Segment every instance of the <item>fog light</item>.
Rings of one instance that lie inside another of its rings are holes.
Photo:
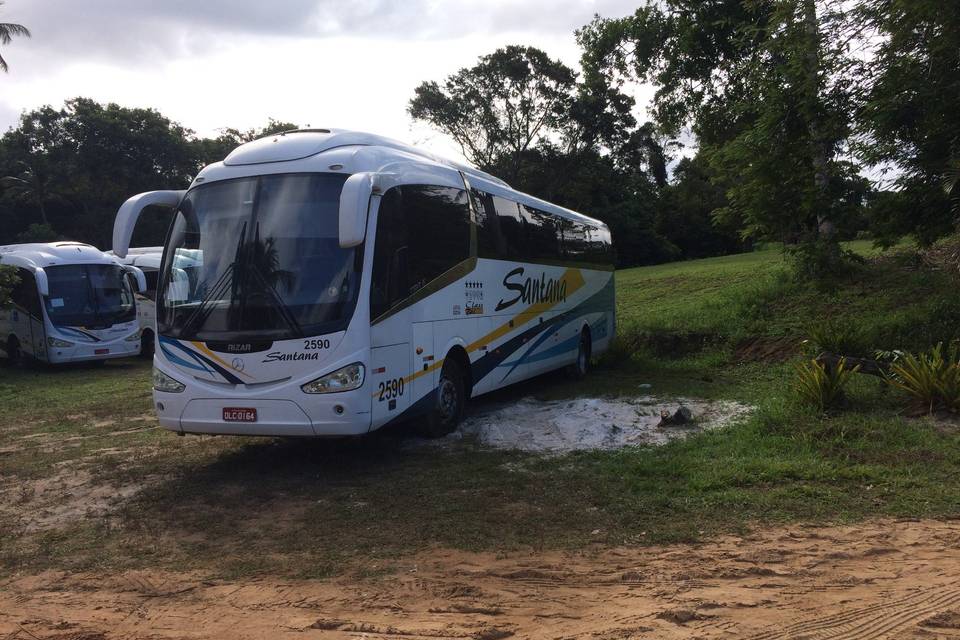
[[[343,414],[345,410],[343,406],[338,404],[339,405],[335,405],[334,410],[336,414],[341,415]]]

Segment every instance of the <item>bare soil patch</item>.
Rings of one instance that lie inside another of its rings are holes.
[[[112,575],[48,572],[0,581],[0,638],[275,638],[291,633],[307,638],[751,638],[755,640],[781,638],[836,639],[960,637],[960,522],[883,520],[848,526],[795,526],[721,538],[703,544],[637,548],[589,548],[576,552],[489,554],[439,549],[396,560],[388,567],[355,565],[337,579],[326,581],[281,580],[264,576],[239,582],[206,579],[203,575],[152,571],[130,571]]]
[[[447,444],[465,438],[474,438],[482,445],[500,449],[558,453],[580,450],[609,449],[641,445],[658,445],[705,430],[719,428],[752,412],[751,406],[731,401],[710,401],[686,398],[668,399],[648,396],[636,398],[584,398],[550,401],[525,398],[505,404],[486,406],[467,418],[458,430],[446,439]],[[684,424],[664,424],[663,415],[672,416],[680,406],[690,410],[692,419]]]
[[[797,355],[800,351],[800,341],[794,338],[784,337],[759,336],[744,340],[735,346],[733,357],[734,362],[783,362]]]
[[[81,519],[109,516],[156,478],[146,478],[138,482],[112,485],[99,482],[83,465],[69,461],[50,476],[32,479],[18,478],[0,483],[0,518],[9,522],[14,522],[19,534],[27,534],[64,527]],[[98,455],[109,455],[110,452],[101,451]],[[121,455],[123,450],[116,450]]]

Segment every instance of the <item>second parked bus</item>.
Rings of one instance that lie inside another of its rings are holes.
[[[14,267],[18,282],[11,293],[12,304],[0,310],[0,348],[9,360],[18,362],[25,357],[52,364],[83,361],[92,361],[134,356],[140,352],[140,336],[134,291],[145,286],[144,276],[138,269],[121,265],[117,259],[92,246],[76,242],[54,242],[0,246],[0,264]]]

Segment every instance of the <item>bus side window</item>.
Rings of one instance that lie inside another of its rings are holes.
[[[28,314],[37,318],[42,317],[40,306],[40,300],[34,275],[31,271],[21,268],[17,268],[17,274],[19,281],[11,293],[11,298],[12,302],[25,310]]]
[[[526,246],[527,242],[526,231],[526,224],[521,216],[518,204],[506,199],[494,196],[493,200],[504,244],[504,250],[502,258],[518,261],[523,260],[526,256]]]
[[[527,256],[531,261],[546,260],[562,260],[559,231],[553,217],[549,214],[529,206],[523,205],[524,217],[527,223]]]
[[[564,219],[560,219],[562,234],[562,242],[565,260],[576,262],[595,262],[589,258],[589,241],[590,234],[595,230],[582,223]]]
[[[451,268],[470,257],[470,211],[466,193],[463,189],[426,185],[403,185],[402,190],[402,206],[405,225],[409,231],[409,251],[406,258],[409,272],[410,293],[424,286]]]
[[[501,259],[508,259],[508,254],[506,240],[501,232],[500,219],[497,213],[494,196],[473,188],[471,195],[473,200],[478,230],[478,256],[482,258]]]
[[[158,284],[159,271],[146,271],[144,272],[146,283],[146,290],[143,294],[144,296],[152,301],[156,301],[156,297]],[[136,286],[132,289],[136,292]]]

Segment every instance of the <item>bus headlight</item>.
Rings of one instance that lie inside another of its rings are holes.
[[[74,343],[56,338],[48,335],[47,340],[48,347],[63,348],[73,347]]]
[[[354,363],[302,385],[301,388],[305,393],[314,394],[332,393],[353,390],[359,388],[364,383],[365,369],[361,363]]]
[[[153,388],[158,391],[170,393],[177,393],[181,392],[185,389],[185,385],[172,378],[155,367],[153,369]]]
[[[125,338],[126,343],[127,342],[136,342],[140,340],[141,336],[141,332],[139,330]]]

